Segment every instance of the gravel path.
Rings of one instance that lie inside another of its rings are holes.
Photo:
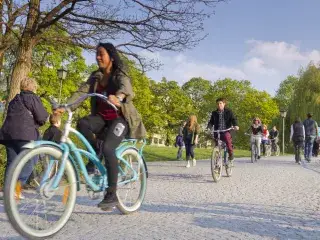
[[[210,161],[198,161],[197,166],[188,169],[184,167],[185,162],[160,162],[148,163],[149,171],[148,188],[145,201],[139,212],[127,216],[121,215],[117,209],[111,213],[106,213],[100,210],[95,206],[100,200],[91,201],[86,195],[84,188],[78,195],[76,208],[69,222],[53,239],[214,239],[320,239],[320,160],[314,160],[311,164],[296,165],[292,157],[271,157],[260,161],[255,164],[250,163],[248,159],[236,159],[234,172],[231,178],[223,177],[218,184],[213,183],[210,171]],[[2,203],[0,201],[0,239],[22,239],[11,227],[4,212]]]

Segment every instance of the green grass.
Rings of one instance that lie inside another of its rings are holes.
[[[147,162],[148,161],[175,161],[176,159],[178,148],[172,147],[161,147],[151,146],[149,145],[144,148],[144,156]],[[195,158],[200,160],[201,159],[210,159],[212,151],[211,147],[206,149],[204,148],[196,148],[195,151]],[[250,151],[245,150],[241,150],[235,149],[234,154],[235,158],[242,157],[250,157]],[[185,159],[185,149],[183,152],[183,159]]]

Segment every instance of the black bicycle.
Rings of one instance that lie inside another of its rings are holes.
[[[228,128],[230,129],[222,130],[215,130],[211,132],[213,133],[217,133],[217,144],[214,148],[212,152],[211,159],[211,171],[214,182],[218,182],[221,178],[222,174],[222,169],[224,165],[225,167],[226,174],[229,178],[232,174],[233,165],[228,159],[227,161],[228,153],[226,147],[226,143],[221,140],[220,137],[220,133],[229,131],[233,129],[234,128]]]

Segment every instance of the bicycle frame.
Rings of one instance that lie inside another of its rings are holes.
[[[74,129],[70,127],[70,133],[72,133],[84,144],[88,151],[81,149],[77,148],[75,144],[68,138],[66,143],[57,144],[49,141],[43,141],[41,140],[32,142],[25,145],[24,147],[29,149],[37,147],[43,145],[49,145],[60,148],[63,152],[61,163],[56,176],[51,184],[50,189],[56,189],[62,177],[67,159],[72,156],[76,157],[70,159],[73,163],[78,177],[79,175],[79,169],[83,173],[86,183],[95,191],[102,191],[101,187],[102,188],[107,188],[107,173],[105,168],[100,161],[92,147],[86,139],[81,133]],[[130,165],[126,160],[121,157],[121,153],[128,148],[136,148],[137,139],[125,139],[119,147],[117,148],[116,153],[117,158],[128,167],[132,171],[134,175],[131,179],[120,182],[120,184],[125,184],[132,181],[136,181],[138,177],[137,173]],[[103,178],[103,182],[102,186],[98,186],[93,182],[86,169],[82,156],[85,156],[96,165]],[[56,160],[50,160],[50,161],[42,180],[41,183],[44,183],[48,178],[52,168]],[[144,139],[142,147],[138,150],[141,156],[142,156],[143,147],[145,146],[146,142]],[[120,167],[119,166],[119,174],[125,174]]]
[[[226,143],[220,139],[221,134],[222,132],[226,132],[231,130],[234,128],[228,128],[230,129],[222,130],[215,130],[211,132],[216,133],[218,134],[217,138],[218,144],[219,145],[215,147],[218,147],[219,151],[220,153],[222,149],[224,151],[223,156],[224,162],[226,165],[227,154]]]
[[[41,145],[47,145],[60,148],[63,153],[62,155],[61,162],[57,174],[53,179],[49,186],[49,190],[53,190],[57,188],[62,177],[65,167],[66,161],[70,158],[72,162],[76,172],[77,176],[77,180],[79,180],[79,172],[77,167],[78,165],[84,176],[86,182],[90,187],[93,191],[102,191],[109,186],[107,186],[107,171],[98,158],[95,151],[85,137],[79,132],[75,129],[71,127],[72,117],[72,112],[70,107],[64,106],[68,113],[68,119],[66,122],[63,135],[61,139],[60,145],[50,141],[43,141],[41,140],[32,142],[25,145],[24,147],[29,149],[37,147]],[[137,173],[130,165],[126,160],[121,157],[122,152],[128,148],[136,148],[137,139],[125,139],[116,150],[116,155],[119,160],[127,167],[133,172],[133,177],[128,180],[122,181],[117,184],[125,184],[129,182],[136,181],[138,177]],[[86,169],[82,156],[86,156],[89,160],[93,162],[97,167],[103,178],[103,184],[99,186],[93,182]],[[79,140],[85,145],[86,150],[77,148],[77,147],[68,136],[69,136],[69,133],[73,133],[76,137]],[[49,164],[42,179],[41,184],[45,183],[48,178],[54,163],[57,160],[50,160]],[[107,98],[100,94],[87,94],[86,96],[78,99],[75,103],[85,100],[89,96],[97,96],[102,98],[106,100]],[[138,151],[141,156],[143,156],[142,154],[143,148],[146,144],[146,140],[143,140],[143,144]],[[122,170],[119,165],[119,174],[125,174]],[[117,108],[113,104],[109,104],[115,108]],[[76,157],[74,160],[72,156]],[[78,184],[78,190],[80,188]],[[77,165],[76,167],[75,161]]]

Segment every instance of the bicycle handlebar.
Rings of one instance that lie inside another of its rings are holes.
[[[212,132],[220,133],[221,132],[226,132],[234,129],[234,127],[229,128],[224,130],[213,130]]]
[[[77,100],[72,103],[66,104],[60,104],[55,101],[56,100],[50,99],[50,103],[51,103],[53,109],[59,109],[57,108],[67,109],[71,108],[74,104],[75,105],[79,104],[84,101],[89,97],[98,97],[102,99],[108,103],[115,111],[118,111],[118,108],[112,103],[107,99],[109,98],[101,94],[95,93],[88,93],[90,94],[85,94],[78,98]]]
[[[262,134],[254,134],[250,133],[252,134],[246,133],[244,133],[244,135],[251,136],[262,137]]]

